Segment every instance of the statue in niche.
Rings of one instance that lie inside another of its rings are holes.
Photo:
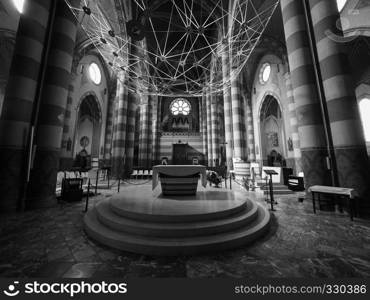
[[[66,149],[68,152],[72,150],[72,142],[71,138],[69,138],[66,145]]]
[[[86,136],[85,136],[81,138],[80,141],[80,145],[85,151],[86,147],[88,147],[90,143],[90,142],[89,138]]]
[[[288,146],[288,149],[289,151],[293,151],[294,150],[293,146],[293,142],[291,138],[289,138],[287,142]]]
[[[167,131],[170,129],[168,128],[169,116],[167,115],[165,116],[164,117],[161,123],[161,130],[163,131]]]
[[[278,133],[276,132],[270,132],[268,133],[267,134],[267,140],[268,140],[271,147],[279,147],[279,142]]]

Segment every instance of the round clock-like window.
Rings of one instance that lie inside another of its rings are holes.
[[[185,99],[181,98],[180,99],[176,99],[171,103],[170,108],[172,114],[176,116],[178,115],[182,115],[186,116],[190,114],[191,109],[191,105],[189,101]]]

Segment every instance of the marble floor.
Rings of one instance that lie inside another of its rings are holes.
[[[370,277],[370,220],[357,219],[352,223],[347,215],[320,211],[317,215],[313,214],[311,202],[307,201],[300,203],[295,195],[288,196],[277,196],[278,204],[274,213],[271,230],[263,239],[247,247],[225,252],[199,256],[173,257],[155,257],[139,255],[113,250],[89,240],[83,230],[83,214],[84,203],[67,204],[49,209],[10,215],[0,215],[0,277],[83,278],[96,277],[117,278],[171,277],[206,278],[219,277],[223,278],[290,277],[334,278],[353,277]],[[114,190],[101,191],[100,195],[91,199],[90,206],[117,192],[115,187]],[[250,192],[248,196],[266,205],[263,197]],[[233,189],[240,189],[237,185]]]

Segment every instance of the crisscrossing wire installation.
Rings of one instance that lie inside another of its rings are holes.
[[[213,93],[221,92],[225,87],[230,85],[230,78],[240,73],[260,39],[280,0],[234,0],[231,5],[228,0],[137,0],[127,1],[126,5],[118,6],[120,18],[112,18],[104,6],[103,1],[91,0],[83,0],[80,7],[73,6],[71,0],[65,0],[75,15],[91,42],[115,72],[124,72],[129,75],[125,83],[130,90],[143,94],[152,94],[170,96],[200,96],[206,88]],[[222,70],[222,61],[221,56],[226,54],[229,59],[230,76],[227,80],[221,76],[213,76]]]

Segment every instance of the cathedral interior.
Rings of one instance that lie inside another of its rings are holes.
[[[0,277],[88,278],[93,277],[174,277],[197,278],[233,277],[240,278],[269,277],[370,277],[370,0],[161,0],[0,0]]]

